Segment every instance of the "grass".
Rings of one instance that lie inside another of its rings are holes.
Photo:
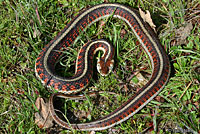
[[[37,97],[49,97],[50,94],[36,77],[34,71],[34,66],[36,58],[43,47],[76,15],[83,9],[89,6],[95,5],[103,2],[102,0],[96,1],[88,1],[78,0],[72,1],[58,0],[49,0],[27,1],[8,0],[4,1],[0,1],[0,10],[1,14],[0,19],[0,48],[0,82],[0,124],[0,133],[46,133],[51,132],[60,133],[88,133],[86,132],[79,132],[67,130],[60,130],[58,126],[48,129],[40,129],[34,122],[34,114],[37,110],[34,103]],[[152,18],[157,27],[158,35],[163,46],[171,58],[172,72],[170,79],[168,83],[161,93],[144,108],[128,120],[110,129],[95,133],[138,133],[142,132],[147,133],[165,133],[176,132],[181,133],[185,132],[200,133],[200,112],[199,114],[200,92],[200,40],[199,42],[200,32],[199,26],[200,16],[199,12],[200,6],[199,0],[187,1],[183,0],[171,1],[166,0],[158,1],[150,1],[140,0],[136,2],[125,0],[122,1],[108,0],[110,2],[118,2],[136,8],[140,7],[151,12]],[[114,72],[107,77],[103,77],[96,73],[95,67],[94,70],[95,76],[88,88],[83,93],[93,90],[98,91],[107,91],[102,94],[97,102],[97,98],[89,98],[88,100],[79,102],[69,101],[62,107],[70,107],[69,109],[78,114],[82,113],[83,117],[83,122],[94,120],[111,112],[125,101],[143,85],[135,74],[139,73],[143,76],[145,80],[148,80],[151,72],[150,62],[147,56],[135,40],[133,34],[124,22],[116,19],[111,19],[107,21],[105,25],[101,30],[100,23],[96,23],[89,28],[86,32],[82,34],[77,42],[67,54],[71,59],[65,58],[61,61],[65,72],[67,72],[73,67],[77,52],[81,45],[94,38],[103,38],[112,43],[115,47],[115,65]],[[181,38],[180,29],[186,27],[191,21],[193,28],[184,34],[188,34],[186,38]],[[117,95],[111,95],[106,92],[116,92]],[[131,79],[129,83],[128,79]]]

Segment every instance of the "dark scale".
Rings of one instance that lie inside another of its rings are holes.
[[[61,84],[57,84],[57,88],[60,89],[62,89],[62,85]]]
[[[84,54],[82,53],[80,53],[77,61],[79,63],[80,62],[84,62]],[[77,64],[80,65],[82,64]]]
[[[66,86],[66,91],[70,91],[71,90],[70,86]]]
[[[37,73],[38,73],[38,75],[42,74],[43,73],[40,69]]]
[[[91,21],[92,23],[96,18],[92,12],[90,15],[89,13],[89,18]]]
[[[100,15],[98,10],[96,10],[95,13],[97,17],[97,18],[101,17],[101,13]]]
[[[130,112],[133,113],[135,111],[132,109],[130,109]]]
[[[124,119],[126,116],[124,112],[123,115]]]
[[[94,20],[92,16],[88,15],[87,19],[88,18],[89,19],[89,23],[93,21]]]
[[[121,121],[123,119],[120,115],[119,118]]]
[[[142,106],[141,105],[140,101],[139,103],[138,101],[138,107]]]
[[[80,87],[79,83],[77,84],[76,82],[75,87],[76,89],[80,89]]]
[[[146,102],[146,98],[142,99],[141,100],[142,103]]]

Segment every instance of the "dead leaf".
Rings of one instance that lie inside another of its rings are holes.
[[[123,40],[124,37],[127,33],[128,32],[124,29],[123,28],[120,32],[120,36]]]
[[[193,26],[191,22],[189,24],[188,22],[185,26],[181,27],[175,31],[176,36],[177,40],[176,38],[177,41],[177,44],[185,44],[186,43],[186,39],[191,33],[192,28],[193,30]]]
[[[144,86],[148,81],[148,80],[144,78],[144,77],[141,73],[137,73],[136,76],[137,79],[139,80],[138,85],[140,86]]]
[[[87,111],[81,110],[77,110],[79,111],[74,111],[74,115],[78,118],[80,119],[78,120],[82,120],[88,118],[90,115],[91,117],[91,111],[85,112]]]
[[[44,128],[49,128],[53,126],[53,119],[51,115],[50,114],[49,109],[48,102],[45,102],[43,98],[38,97],[35,103],[36,106],[39,111],[40,112],[36,112],[35,115],[35,123],[39,126],[37,127]]]
[[[90,134],[95,134],[95,131],[91,131]]]
[[[156,95],[155,100],[162,103],[165,101],[163,97],[159,96],[157,96]],[[158,103],[157,105],[159,105]]]
[[[145,15],[145,11],[144,13],[139,7],[139,11],[141,18],[142,16],[143,21],[148,23],[152,29],[156,32],[155,27],[157,26],[155,25],[154,25],[153,21],[152,21],[150,13],[147,9],[146,13]]]
[[[120,129],[118,128],[111,128],[109,129],[108,130],[108,134],[119,134],[120,133]]]

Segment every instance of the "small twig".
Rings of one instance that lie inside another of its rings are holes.
[[[42,25],[42,23],[40,19],[40,17],[38,11],[38,7],[36,7],[35,11],[40,25]]]
[[[138,74],[138,72],[131,74],[131,75],[127,80],[129,83],[132,79],[132,78]]]
[[[17,23],[18,21],[18,17],[17,12],[13,6],[10,7],[15,11],[16,21]]]
[[[2,113],[0,115],[1,116],[8,113],[10,111],[6,111]]]
[[[183,93],[181,95],[179,99],[179,102],[180,100],[188,89],[192,83],[192,80],[185,89]]]

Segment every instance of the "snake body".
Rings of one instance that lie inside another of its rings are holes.
[[[79,53],[79,57],[76,64],[76,72],[74,76],[70,78],[66,78],[56,75],[55,70],[55,64],[61,55],[60,49],[61,50],[68,47],[75,41],[82,31],[83,31],[92,24],[97,21],[111,16],[117,18],[124,20],[129,26],[150,58],[153,71],[150,79],[145,86],[144,86],[134,95],[127,101],[118,108],[106,116],[93,122],[77,124],[69,124],[60,119],[55,113],[53,105],[53,100],[56,95],[52,95],[50,98],[50,111],[54,120],[60,125],[68,129],[89,130],[103,130],[109,128],[126,120],[132,116],[140,110],[149,102],[163,89],[167,82],[170,74],[170,66],[169,59],[165,51],[162,47],[154,32],[151,29],[142,19],[138,13],[138,11],[130,8],[126,6],[118,4],[104,3],[89,8],[83,11],[76,16],[51,42],[44,47],[36,61],[35,69],[37,75],[44,85],[55,89],[59,92],[64,93],[74,93],[81,90],[85,88],[89,82],[92,76],[91,65],[89,62],[90,56],[87,55],[92,55],[97,51],[95,50],[91,51],[93,54],[89,54],[89,49],[99,49],[104,51],[103,60],[99,60],[98,62],[102,61],[111,68],[113,63],[112,59],[113,55],[112,49],[110,45],[104,46],[101,44],[108,44],[105,40],[100,40],[92,41],[83,46],[82,50]],[[100,71],[102,71],[104,67],[100,66]],[[89,58],[82,58],[83,55],[87,56]],[[109,56],[106,55],[111,55],[111,59]]]

